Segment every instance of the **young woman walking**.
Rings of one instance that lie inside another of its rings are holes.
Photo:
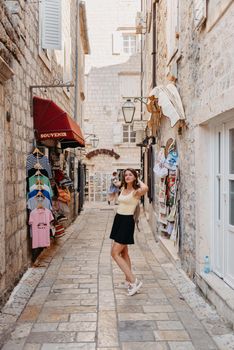
[[[124,171],[123,178],[123,184],[121,192],[118,199],[119,205],[114,220],[110,237],[114,241],[112,246],[111,255],[125,275],[128,286],[128,295],[131,296],[137,293],[142,285],[142,282],[137,280],[131,269],[131,261],[128,252],[128,244],[134,244],[134,232],[135,224],[133,215],[141,196],[142,196],[148,191],[148,187],[143,182],[139,180],[137,172],[133,169],[128,168]]]

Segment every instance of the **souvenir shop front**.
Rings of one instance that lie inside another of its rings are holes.
[[[148,124],[148,131],[151,135],[148,140],[154,138],[155,144],[149,141],[145,151],[145,175],[147,179],[149,189],[148,194],[148,208],[151,226],[156,235],[156,238],[161,241],[166,248],[173,251],[173,253],[178,253],[180,248],[180,233],[179,229],[180,213],[180,193],[179,188],[180,184],[179,167],[179,154],[176,140],[176,136],[185,125],[184,121],[185,117],[180,97],[174,84],[169,84],[164,87],[157,87],[152,90],[149,97],[147,108],[151,115]]]
[[[32,242],[32,248],[34,253],[38,249],[50,246],[51,239],[61,238],[65,233],[65,229],[76,217],[80,211],[79,194],[83,192],[81,183],[78,183],[78,178],[81,171],[75,149],[78,147],[85,147],[85,142],[80,127],[69,115],[52,101],[34,96],[33,101],[33,112],[35,136],[36,140],[32,152],[28,155],[26,164],[27,180],[27,200],[28,220],[30,235]],[[80,201],[83,202],[81,197]]]

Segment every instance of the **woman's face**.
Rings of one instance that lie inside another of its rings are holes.
[[[128,183],[134,183],[132,182],[136,179],[135,177],[131,171],[127,170],[124,175],[125,181],[128,185]]]

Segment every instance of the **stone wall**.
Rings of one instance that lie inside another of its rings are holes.
[[[38,10],[39,2],[11,1],[4,1],[0,0],[0,55],[9,65],[14,72],[13,78],[0,87],[4,97],[1,109],[1,119],[3,123],[3,133],[4,141],[1,141],[1,153],[4,152],[5,158],[4,169],[5,183],[1,187],[5,189],[4,205],[4,214],[5,232],[1,232],[0,261],[5,261],[4,269],[0,270],[0,302],[2,302],[31,261],[31,255],[27,223],[26,200],[26,159],[33,147],[34,134],[33,129],[33,120],[31,116],[29,86],[40,84],[50,84],[56,79],[62,79],[62,68],[58,66],[55,54],[52,51],[51,64],[51,70],[47,67],[39,55],[39,37]],[[70,89],[69,97],[64,89],[58,88],[54,89],[37,89],[33,91],[36,95],[46,98],[52,99],[73,116],[74,112],[74,89]],[[76,1],[71,0],[72,29],[75,25],[76,7]],[[75,66],[75,48],[73,44],[72,55],[72,69],[74,78]],[[6,111],[9,111],[11,117],[10,121],[6,121]],[[71,31],[72,42],[75,43],[75,31]],[[2,156],[0,160],[2,168]]]
[[[212,28],[206,24],[199,30],[195,30],[193,1],[181,0],[179,4],[179,51],[167,68],[166,63],[167,50],[166,43],[166,19],[167,13],[166,2],[160,0],[157,6],[157,85],[168,83],[167,74],[169,78],[173,73],[176,78],[176,85],[179,91],[185,111],[187,128],[183,130],[182,135],[178,135],[177,127],[171,128],[167,118],[162,118],[161,129],[161,145],[165,143],[170,136],[176,139],[180,160],[180,185],[181,203],[180,220],[181,244],[180,253],[184,269],[192,277],[195,271],[199,253],[196,249],[196,240],[199,233],[200,242],[203,247],[202,254],[212,249],[208,245],[210,231],[203,229],[209,225],[204,221],[210,221],[210,195],[206,184],[206,199],[200,192],[200,188],[204,188],[203,183],[210,184],[207,180],[209,163],[211,155],[209,149],[209,136],[206,130],[202,134],[203,127],[201,123],[206,123],[216,116],[233,108],[233,98],[231,101],[231,93],[234,83],[234,69],[232,61],[234,47],[232,41],[234,4],[232,4],[226,11],[220,14],[219,19]],[[196,224],[199,219],[197,214],[206,200],[207,219],[203,216],[202,231],[198,231]],[[157,202],[149,210],[153,228],[157,231],[155,220],[157,216]],[[215,12],[216,2],[209,2],[207,23],[211,22],[213,13],[217,13],[218,7]],[[196,152],[203,152],[202,158],[206,163],[202,165],[201,156]],[[148,34],[148,40],[152,40],[152,32]],[[199,145],[204,145],[203,151]],[[205,139],[200,138],[204,133]],[[200,196],[198,201],[197,197],[198,192]],[[175,68],[177,66],[177,74]]]

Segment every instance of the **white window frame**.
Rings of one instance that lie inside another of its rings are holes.
[[[133,130],[133,124],[123,124],[123,144],[129,143],[127,144],[132,144],[136,143],[136,131]]]
[[[229,161],[229,156],[227,153],[228,149],[227,142],[231,122],[230,117],[223,119],[222,123],[214,123],[212,135],[212,175],[214,174],[212,183],[213,193],[211,200],[213,204],[213,209],[212,214],[213,218],[212,233],[212,250],[211,254],[212,270],[229,285],[233,288],[234,286],[234,277],[228,274],[228,249],[230,245],[228,238],[228,231],[230,231],[229,216],[230,205],[229,200],[229,194],[228,181],[229,179],[234,180],[234,175],[228,175]],[[218,159],[218,133],[220,133],[220,153],[221,157],[220,162],[220,170],[219,172]],[[220,195],[218,192],[217,179],[220,178]],[[220,207],[220,218],[219,215],[219,205]]]
[[[137,53],[137,38],[136,34],[132,33],[124,33],[123,31],[122,36],[122,48],[123,54],[132,55]],[[125,43],[129,44],[125,47]],[[132,41],[133,37],[135,39]],[[133,45],[131,44],[134,43]],[[132,50],[133,48],[133,52]]]

